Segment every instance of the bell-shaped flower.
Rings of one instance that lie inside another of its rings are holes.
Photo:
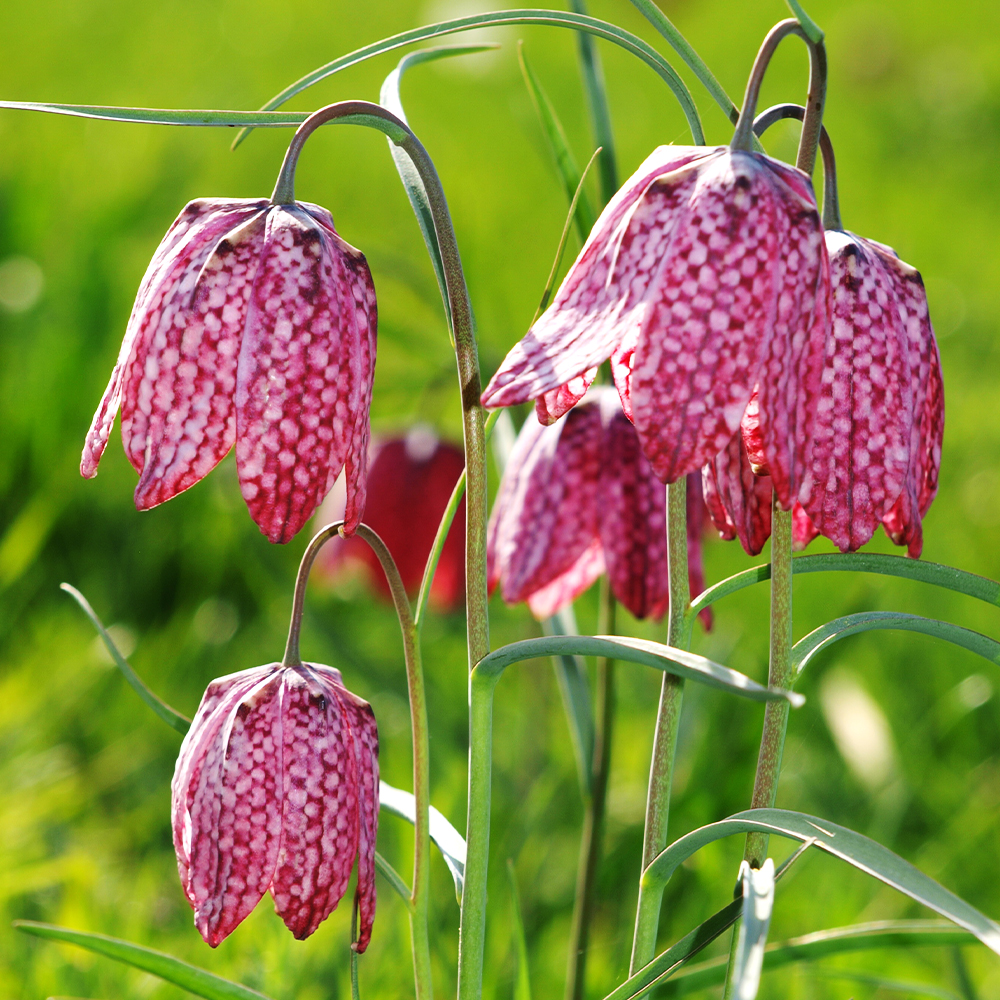
[[[606,569],[613,595],[636,617],[660,617],[667,609],[669,584],[666,529],[666,492],[642,452],[635,429],[624,415],[613,389],[600,387],[556,423],[544,426],[529,418],[523,426],[504,470],[488,528],[488,563],[491,590],[498,582],[505,602],[526,601],[537,618],[547,618],[587,589]],[[700,564],[691,575],[695,581],[701,575]],[[700,549],[691,548],[691,554],[700,559]]]
[[[804,173],[761,154],[731,148],[658,147],[608,204],[548,310],[511,351],[482,396],[489,408],[536,399],[541,419],[556,418],[581,397],[600,363],[609,358],[624,410],[634,422],[644,452],[658,478],[671,483],[704,465],[726,447],[739,424],[754,387],[759,386],[763,443],[781,504],[792,507],[803,472],[805,415],[818,393],[829,306],[829,270],[812,185]]]
[[[430,428],[418,424],[403,437],[388,438],[374,445],[368,472],[368,495],[364,522],[384,540],[398,568],[403,583],[411,597],[418,591],[439,524],[454,488],[466,465],[462,449],[438,439]],[[430,592],[431,603],[447,612],[463,606],[465,590],[465,502],[463,497],[444,543]],[[375,588],[387,600],[391,600],[391,592],[382,567],[370,546],[356,538],[332,538],[318,556],[313,573],[333,583],[359,565]],[[317,521],[324,524],[343,519],[346,499],[340,479],[318,511]]]
[[[298,940],[309,936],[336,907],[345,892],[357,857],[360,928],[357,951],[365,951],[370,937],[376,902],[374,856],[379,806],[378,733],[370,705],[345,689],[338,670],[313,663],[291,668],[274,663],[215,679],[208,687],[180,751],[171,788],[173,837],[182,887],[194,911],[195,925],[208,944],[215,948],[250,913],[268,890],[279,915]]]
[[[158,248],[140,286],[117,362],[88,434],[81,462],[81,474],[93,477],[120,407],[125,453],[140,476],[134,499],[140,511],[156,506],[198,482],[235,446],[241,492],[256,523],[272,542],[287,542],[304,525],[345,467],[347,480],[346,531],[354,531],[364,509],[370,402],[376,350],[376,300],[370,272],[363,255],[338,237],[327,210],[307,203],[275,204],[267,200],[202,199],[188,203]]]

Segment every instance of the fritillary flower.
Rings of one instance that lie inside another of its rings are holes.
[[[173,837],[182,887],[194,911],[195,926],[212,948],[228,936],[270,890],[278,914],[297,939],[307,938],[341,901],[357,858],[360,927],[357,951],[364,951],[370,938],[376,903],[374,856],[379,806],[378,731],[370,706],[345,688],[338,670],[316,663],[290,667],[270,664],[218,678],[209,685],[180,750],[171,787]]]
[[[306,203],[275,204],[267,200],[200,199],[187,204],[157,250],[141,284],[117,362],[86,439],[81,464],[82,476],[94,477],[119,407],[126,455],[140,476],[134,502],[140,511],[155,507],[201,480],[235,445],[240,489],[254,520],[271,542],[287,542],[304,525],[345,467],[347,480],[346,531],[353,532],[364,511],[370,404],[376,345],[376,302],[370,271],[363,255],[340,238],[326,209]]]

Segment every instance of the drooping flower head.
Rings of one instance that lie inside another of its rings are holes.
[[[667,610],[669,595],[665,490],[642,453],[637,435],[610,388],[597,388],[559,421],[546,427],[531,418],[524,423],[506,466],[487,530],[490,588],[499,583],[503,599],[509,603],[525,600],[536,617],[547,618],[585,591],[606,569],[613,595],[637,617],[660,617]],[[700,550],[692,546],[688,553],[699,560],[690,574],[694,583],[703,578],[700,566]]]
[[[540,420],[555,419],[581,398],[601,362],[609,358],[624,411],[634,422],[643,451],[659,479],[670,483],[698,469],[724,449],[736,430],[755,386],[759,388],[762,436],[775,487],[784,507],[792,506],[804,470],[800,458],[805,442],[805,414],[819,390],[819,372],[828,320],[829,272],[815,198],[806,174],[763,155],[731,148],[658,147],[608,204],[548,310],[511,351],[482,396],[489,408],[536,399]]]
[[[403,437],[390,438],[374,444],[368,475],[368,496],[364,522],[382,538],[392,555],[408,593],[413,596],[418,589],[439,524],[455,486],[465,467],[463,449],[437,438],[429,427],[418,425]],[[465,502],[463,498],[444,544],[430,592],[430,600],[444,611],[462,607],[465,593]],[[370,581],[388,601],[392,595],[381,564],[369,545],[356,538],[333,538],[317,558],[315,572],[322,578],[335,579],[352,564],[364,566]],[[317,522],[326,523],[344,518],[345,499],[339,482],[318,511]]]
[[[303,526],[345,467],[347,479],[347,530],[353,532],[364,510],[370,403],[376,345],[376,301],[371,275],[363,255],[340,238],[326,209],[306,203],[275,204],[267,200],[203,199],[189,202],[167,233],[142,280],[117,362],[86,439],[80,473],[94,477],[120,406],[125,453],[140,476],[134,499],[138,510],[153,508],[198,482],[235,446],[241,492],[256,523],[272,542],[287,542]]]
[[[180,750],[171,787],[173,838],[183,891],[194,910],[195,926],[209,945],[218,946],[270,890],[278,914],[297,939],[308,937],[335,908],[344,894],[357,857],[360,928],[357,951],[365,951],[370,937],[376,902],[374,856],[379,807],[378,733],[370,706],[345,688],[338,670],[313,663],[290,668],[274,663],[218,678],[209,685]]]

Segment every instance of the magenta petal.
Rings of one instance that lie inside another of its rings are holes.
[[[726,526],[731,525],[748,555],[758,555],[771,533],[771,511],[772,483],[769,477],[758,477],[753,473],[741,434],[737,433],[732,436],[727,447],[706,465],[704,476],[706,502],[716,524],[721,530],[718,507],[723,508]]]
[[[801,551],[807,547],[810,542],[821,533],[812,521],[808,514],[800,504],[796,503],[792,509],[792,545],[793,551]]]
[[[263,251],[253,290],[238,364],[236,393],[237,463],[243,496],[255,521],[271,542],[287,542],[303,526],[349,461],[346,519],[350,530],[358,524],[367,457],[367,421],[374,362],[374,293],[363,255],[334,240],[327,228],[300,209],[275,206],[269,214]]]
[[[826,234],[831,270],[833,317],[820,395],[807,419],[806,475],[798,498],[818,530],[844,551],[855,550],[868,541],[902,490],[909,462],[910,433],[914,418],[907,335],[896,300],[895,276],[882,264],[882,254],[853,234],[831,231]]]
[[[666,529],[666,492],[642,453],[636,431],[623,412],[615,394],[604,394],[602,398],[604,425],[599,486],[597,499],[600,536],[612,593],[637,619],[665,611],[669,590]]]
[[[643,318],[631,364],[630,395],[633,417],[645,452],[659,478],[670,483],[700,467],[725,448],[740,422],[777,323],[786,325],[798,317],[799,310],[784,308],[790,287],[797,305],[800,291],[792,279],[792,268],[782,263],[791,246],[792,261],[806,270],[796,281],[809,281],[808,264],[784,217],[791,210],[811,218],[817,262],[823,245],[815,207],[800,202],[766,157],[727,149],[697,164],[697,184],[689,194],[648,294],[650,307]]]
[[[686,499],[687,555],[690,598],[693,600],[705,590],[705,578],[702,547],[702,528],[709,519],[702,487],[702,473],[688,473],[686,480]],[[713,624],[712,610],[710,606],[700,611],[699,616],[706,631],[711,631]]]
[[[606,570],[602,544],[596,537],[591,544],[569,568],[550,582],[527,596],[526,602],[533,615],[540,621],[550,617],[571,603],[591,586]]]
[[[714,153],[702,147],[663,147],[654,151],[608,204],[562,283],[551,306],[507,356],[482,395],[484,404],[493,408],[532,400],[569,382],[607,359],[625,331],[635,323],[635,311],[641,308],[645,291],[658,263],[657,249],[671,223],[671,211],[684,199],[695,178],[684,166]]]
[[[523,600],[570,569],[597,538],[597,483],[600,470],[601,415],[599,405],[585,404],[574,409],[556,424],[544,428],[530,418],[523,426],[509,460],[492,515],[493,557],[492,577],[500,576],[502,596],[509,604]]]
[[[543,394],[536,401],[536,415],[539,422],[545,425],[552,424],[566,413],[584,397],[595,379],[599,369],[595,367],[588,370],[582,375],[572,379],[564,385]]]

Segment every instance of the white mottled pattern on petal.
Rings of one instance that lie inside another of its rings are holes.
[[[579,402],[586,394],[595,379],[599,369],[594,367],[557,388],[543,394],[536,400],[535,408],[538,421],[546,425],[552,424]]]
[[[605,571],[604,555],[600,540],[596,537],[579,557],[568,569],[545,585],[527,596],[526,602],[533,615],[540,621],[552,616],[571,603],[591,586]]]
[[[771,518],[772,482],[770,477],[754,476],[741,433],[737,432],[731,438],[726,448],[703,468],[703,481],[706,503],[714,523],[724,538],[738,537],[748,555],[758,555],[771,533]]]
[[[550,307],[508,355],[482,395],[484,404],[493,407],[517,404],[559,388],[607,359],[626,331],[638,322],[636,313],[643,310],[645,294],[671,232],[674,210],[686,197],[697,172],[691,165],[720,155],[720,151],[701,147],[663,147],[654,151],[606,206],[577,258],[564,279]]]

